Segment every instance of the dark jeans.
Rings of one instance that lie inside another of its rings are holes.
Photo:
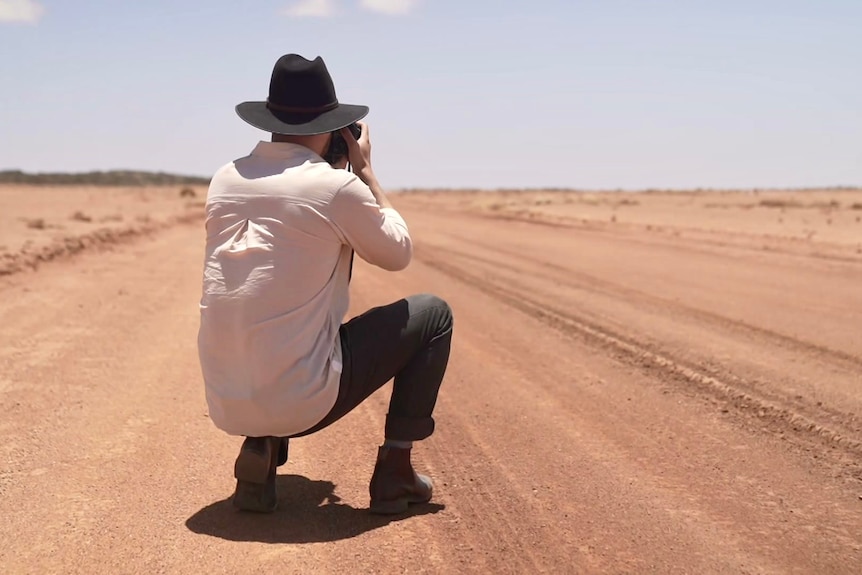
[[[339,420],[394,377],[394,381],[385,428],[385,438],[404,441],[422,440],[430,436],[434,429],[433,412],[442,380],[448,363],[453,327],[452,313],[447,303],[438,297],[427,294],[411,296],[388,305],[372,309],[342,325],[340,329],[343,366],[338,397],[334,406],[321,422],[310,429],[293,437],[299,437],[316,432]]]

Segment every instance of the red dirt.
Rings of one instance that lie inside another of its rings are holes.
[[[452,359],[436,413],[438,432],[414,449],[417,467],[435,478],[435,499],[404,518],[381,518],[367,514],[367,485],[382,432],[388,386],[335,427],[291,443],[291,459],[279,476],[280,510],[269,516],[243,515],[231,509],[232,465],[240,441],[216,430],[207,417],[195,346],[203,237],[200,222],[176,223],[185,206],[160,212],[157,228],[105,251],[88,249],[31,270],[0,276],[0,537],[0,569],[3,573],[190,572],[439,573],[862,573],[862,271],[862,229],[847,198],[834,207],[830,223],[809,215],[816,234],[775,233],[774,206],[709,208],[728,199],[726,194],[600,196],[607,205],[559,201],[566,197],[530,194],[407,194],[394,198],[416,237],[416,258],[407,271],[393,274],[357,265],[351,313],[415,292],[432,291],[452,303],[456,325]],[[625,197],[638,204],[612,205]]]

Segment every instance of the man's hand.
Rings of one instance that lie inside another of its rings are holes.
[[[368,124],[363,122],[357,122],[361,129],[360,138],[357,140],[347,127],[343,128],[340,131],[348,147],[348,158],[354,172],[371,190],[381,207],[392,207],[375,176],[371,164],[371,144]]]
[[[356,122],[361,129],[361,131],[359,139],[354,138],[353,133],[346,127],[340,130],[342,136],[347,144],[348,150],[348,158],[354,172],[367,183],[362,173],[369,173],[373,175],[373,171],[371,167],[371,146],[369,126],[363,122]]]

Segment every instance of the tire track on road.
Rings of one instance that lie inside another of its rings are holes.
[[[549,270],[566,275],[566,285],[618,296],[622,299],[635,298],[658,310],[685,315],[695,320],[737,332],[742,336],[753,336],[777,345],[807,354],[814,354],[826,357],[829,361],[842,363],[849,369],[858,369],[862,374],[862,358],[848,353],[811,342],[795,338],[702,309],[697,308],[616,283],[611,282],[547,261],[529,257],[512,250],[452,233],[452,236],[465,242],[519,261],[537,268]],[[523,268],[508,264],[501,259],[492,259],[438,245],[425,244],[435,250],[449,253],[455,256],[519,273],[523,272]],[[559,282],[560,278],[545,273],[533,271],[533,275],[542,277],[552,282]]]
[[[657,369],[665,374],[664,380],[688,387],[694,385],[703,393],[720,400],[742,413],[761,422],[758,427],[780,433],[788,433],[797,438],[816,438],[821,445],[831,449],[820,450],[826,454],[839,447],[852,461],[837,461],[854,479],[862,479],[857,461],[862,457],[862,440],[850,431],[839,430],[821,423],[807,415],[741,389],[739,381],[714,375],[676,358],[664,351],[652,348],[571,312],[554,307],[537,298],[526,295],[511,279],[485,271],[481,275],[450,262],[451,258],[434,257],[434,248],[417,250],[416,258],[429,266],[539,320],[562,333],[578,336],[585,341],[612,350],[617,359],[642,369]]]
[[[666,245],[672,240],[675,247],[698,253],[715,253],[717,248],[724,250],[730,249],[749,254],[772,253],[815,261],[836,262],[847,264],[862,265],[862,258],[857,248],[840,244],[818,243],[808,246],[803,238],[760,235],[724,230],[720,231],[708,229],[656,224],[620,223],[609,226],[606,220],[551,216],[537,212],[492,213],[479,208],[468,209],[452,208],[431,202],[415,202],[426,210],[450,217],[470,217],[499,222],[513,222],[538,226],[612,235],[615,239],[642,246]],[[680,234],[685,234],[686,244],[679,244]],[[652,237],[644,240],[644,232],[653,233]],[[800,251],[800,244],[804,244],[808,249]],[[833,251],[816,251],[817,247]],[[750,244],[758,242],[756,246]]]
[[[862,373],[862,359],[850,354],[810,342],[804,341],[708,311],[647,293],[640,290],[604,280],[545,260],[527,257],[513,250],[471,239],[469,244],[506,257],[494,259],[439,245],[428,245],[433,250],[447,254],[451,258],[458,258],[480,265],[471,269],[489,268],[506,270],[522,276],[528,268],[531,277],[545,280],[549,283],[612,297],[627,302],[637,302],[639,310],[651,310],[658,315],[670,317],[686,316],[700,326],[711,326],[728,331],[741,341],[752,339],[792,352],[801,357],[810,356],[850,373]],[[778,404],[784,409],[817,422],[822,427],[840,429],[841,436],[862,437],[862,423],[853,412],[841,410],[797,393],[783,393],[781,389],[760,377],[753,379],[739,374],[725,362],[709,365],[681,358],[661,349],[660,343],[653,338],[646,340],[643,334],[636,338],[621,334],[603,325],[604,332],[610,331],[628,344],[659,351],[664,355],[673,357],[676,364],[688,365],[701,373],[723,381],[749,396],[758,398],[761,403]],[[578,320],[600,326],[600,319],[593,314],[589,320],[582,313]],[[521,261],[521,267],[506,263],[506,259]],[[759,413],[760,405],[749,406]],[[467,244],[467,238],[453,235],[463,241]]]

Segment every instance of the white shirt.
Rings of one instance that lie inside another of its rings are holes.
[[[253,436],[288,436],[307,430],[324,418],[336,401],[342,368],[339,328],[350,303],[348,289],[352,250],[368,262],[392,271],[406,268],[412,256],[412,244],[406,224],[396,210],[379,206],[368,187],[352,173],[334,168],[309,149],[296,144],[260,142],[250,155],[223,166],[211,180],[206,203],[206,244],[198,346],[210,417],[216,426],[229,434]]]

